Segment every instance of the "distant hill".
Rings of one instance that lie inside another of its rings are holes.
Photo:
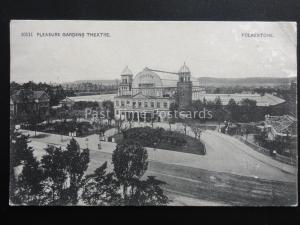
[[[252,86],[271,86],[290,85],[291,82],[297,80],[297,77],[281,78],[275,78],[259,77],[239,78],[223,78],[205,77],[201,77],[197,79],[199,80],[201,86]]]
[[[89,83],[95,84],[110,85],[116,85],[117,81],[119,82],[120,81],[115,79],[113,80],[79,80],[72,82],[66,82],[62,84],[74,84]]]
[[[194,82],[197,80],[199,81],[199,85],[204,86],[217,86],[215,87],[222,86],[259,86],[257,87],[264,86],[277,86],[284,85],[282,86],[290,85],[291,82],[297,80],[297,77],[281,78],[258,77],[238,78],[228,78],[206,77],[201,77],[197,78],[193,77],[192,79]],[[117,81],[120,82],[120,80],[119,80],[113,79],[115,80],[79,80],[72,82],[66,82],[62,84],[72,84],[74,85],[84,83],[100,84],[105,85],[116,85]],[[164,83],[171,82],[175,82],[176,84],[176,79],[169,80],[162,79]]]

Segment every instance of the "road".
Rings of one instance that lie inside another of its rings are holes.
[[[293,200],[296,199],[296,168],[276,161],[253,150],[238,140],[229,136],[213,131],[206,130],[201,137],[201,141],[205,143],[207,154],[204,156],[158,149],[147,148],[150,162],[146,175],[153,175],[167,183],[164,188],[176,204],[211,205],[272,205],[276,204],[287,205],[294,204]],[[115,148],[115,143],[106,142],[102,142],[102,149],[98,151],[98,139],[97,135],[90,135],[87,142],[85,138],[76,138],[82,148],[87,147],[90,149],[91,161],[87,173],[91,173],[104,162],[109,161],[108,166],[112,169],[110,162],[112,153]],[[44,149],[48,143],[65,146],[69,142],[70,137],[63,136],[63,142],[60,135],[47,134],[38,132],[37,137],[31,137],[31,145],[36,149],[35,154],[39,159],[44,153]],[[30,132],[32,136],[34,132]]]

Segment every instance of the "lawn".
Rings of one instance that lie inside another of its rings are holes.
[[[188,153],[200,155],[205,155],[205,147],[203,143],[197,139],[177,132],[171,131],[167,131],[161,128],[159,129],[157,128],[155,129],[148,127],[138,128],[132,128],[128,130],[121,134],[117,134],[113,136],[116,143],[120,143],[124,139],[130,139],[139,142],[142,146],[168,150]]]

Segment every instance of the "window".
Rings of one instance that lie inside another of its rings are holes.
[[[124,107],[125,106],[124,101],[121,101],[121,106]]]
[[[160,102],[157,102],[157,108],[160,108]]]
[[[136,106],[136,102],[134,100],[133,104],[133,108],[137,107]]]
[[[144,107],[147,108],[148,106],[148,102],[144,102]]]
[[[168,107],[168,103],[166,102],[162,103],[164,104],[164,108],[167,108]]]
[[[116,111],[116,115],[119,115],[119,111],[117,109]]]
[[[130,101],[126,101],[128,102],[125,104],[130,105]]]
[[[116,101],[116,106],[119,106],[119,101]]]
[[[151,102],[151,107],[154,108],[154,102]]]
[[[140,108],[142,104],[141,102],[138,102],[138,107]]]

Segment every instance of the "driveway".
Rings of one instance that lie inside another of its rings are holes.
[[[149,160],[165,163],[203,169],[210,171],[231,173],[232,174],[277,181],[295,182],[297,171],[295,167],[276,161],[260,153],[253,150],[248,146],[234,138],[215,131],[211,131],[207,130],[201,134],[201,141],[206,145],[206,155],[198,155],[159,149],[147,148],[148,152]],[[91,150],[98,151],[111,154],[115,148],[116,144],[108,142],[101,142],[101,150],[98,149],[99,138],[98,135],[92,135],[87,138],[76,138],[82,148],[88,147]],[[37,133],[39,137],[32,137],[31,141],[66,146],[71,138],[64,135],[61,142],[61,135]],[[28,132],[33,136],[34,132]]]

